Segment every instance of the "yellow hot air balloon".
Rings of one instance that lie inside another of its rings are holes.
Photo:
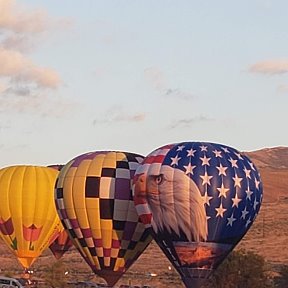
[[[80,155],[66,164],[60,172],[56,186],[55,199],[58,213],[67,232],[82,256],[95,274],[105,279],[109,287],[112,287],[138,258],[152,240],[152,238],[137,214],[132,196],[132,181],[135,171],[142,161],[144,156],[132,153],[117,151],[95,151]]]
[[[54,198],[54,186],[59,172],[52,168],[36,166],[12,166],[0,169],[0,233],[5,242],[16,256],[21,264],[25,269],[29,268],[36,259],[55,239],[63,229],[55,207]]]

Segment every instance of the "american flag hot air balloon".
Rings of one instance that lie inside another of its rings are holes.
[[[259,173],[250,159],[233,148],[219,144],[203,142],[183,142],[162,147],[149,154],[137,169],[134,178],[134,198],[136,209],[143,223],[150,228],[155,240],[180,274],[187,287],[198,287],[224,259],[250,228],[259,211],[262,200],[262,184]]]

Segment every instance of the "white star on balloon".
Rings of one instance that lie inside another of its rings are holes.
[[[234,181],[234,187],[238,187],[237,186],[241,188],[241,182],[243,178],[238,177],[238,176],[235,172],[235,177],[232,177]]]
[[[194,157],[194,155],[196,151],[197,150],[193,150],[192,147],[190,150],[186,150],[187,152],[187,157]]]
[[[222,158],[221,152],[222,154],[222,152],[215,149],[213,152],[215,155],[215,157],[219,157]]]
[[[201,145],[200,147],[201,151],[206,151],[207,153],[207,146]]]
[[[220,188],[217,188],[218,192],[219,190],[219,194],[218,198],[220,198],[222,195],[225,199],[226,197],[226,193],[230,190],[226,188],[225,189],[223,182]]]
[[[249,218],[246,223],[245,226],[247,228],[251,222],[251,219]]]
[[[204,175],[200,175],[200,177],[201,177],[203,181],[202,185],[204,186],[206,184],[211,185],[210,180],[212,177],[213,179],[213,176],[209,176],[207,173],[207,172],[206,170]]]
[[[172,166],[173,165],[178,165],[178,161],[182,158],[177,156],[179,155],[174,156],[176,157],[172,157],[170,158],[172,161],[170,165]]]
[[[241,212],[242,214],[241,219],[245,220],[247,214],[249,214],[249,213],[246,208],[245,206],[245,209],[242,211]]]
[[[234,207],[236,206],[238,208],[239,201],[240,203],[242,200],[240,197],[239,199],[236,191],[235,198],[232,198],[233,205],[231,206]]]
[[[230,152],[227,147],[221,147],[225,153],[230,153]]]
[[[236,218],[234,218],[233,212],[231,216],[232,217],[227,218],[228,224],[227,222],[227,226],[231,226],[232,227],[234,221],[236,221]]]
[[[223,208],[222,202],[219,207],[220,208],[216,208],[214,209],[218,212],[217,213],[216,217],[221,216],[219,217],[223,218],[223,215],[227,209]]]
[[[238,168],[237,162],[238,160],[230,158],[231,159],[228,159],[230,162],[232,166],[233,167]]]
[[[226,176],[226,170],[229,168],[221,165],[223,164],[220,163],[220,166],[216,166],[217,170],[218,168],[219,174],[218,173],[219,176],[222,175]]]
[[[248,162],[250,166],[253,171],[257,171],[256,170],[253,163],[248,161]]]
[[[197,166],[192,166],[190,162],[187,166],[184,165],[185,170],[186,168],[185,174],[188,174],[186,175],[191,174],[193,175],[193,171],[196,167]]]
[[[256,178],[255,181],[256,189],[259,189],[260,181],[259,182]]]
[[[250,178],[251,180],[250,172],[251,174],[251,170],[246,169],[246,168],[245,166],[244,171],[246,175],[246,178]]]
[[[239,158],[237,159],[243,160],[243,159],[240,153],[235,153],[235,155]]]
[[[204,196],[202,196],[203,203],[208,205],[209,207],[210,205],[211,198],[212,199],[214,198],[210,196],[209,197],[207,192],[206,190]]]
[[[260,203],[256,200],[256,196],[254,202],[253,207],[255,211],[257,207],[257,205]]]
[[[186,147],[183,145],[180,146],[179,145],[176,151],[181,151]]]
[[[251,195],[253,194],[253,190],[252,192],[248,187],[248,190],[245,191],[247,195],[246,194],[246,199],[249,199],[251,202]]]
[[[209,166],[210,166],[209,160],[210,162],[211,158],[207,158],[205,154],[204,157],[200,157],[200,158],[202,161],[202,166],[206,165]]]

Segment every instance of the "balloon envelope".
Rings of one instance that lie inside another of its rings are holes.
[[[1,235],[5,242],[16,256],[24,268],[28,268],[42,252],[57,236],[61,230],[61,223],[56,210],[53,193],[58,171],[47,167],[31,166],[26,166],[13,166],[0,169],[0,227]]]
[[[55,257],[56,259],[60,259],[73,245],[72,241],[66,231],[65,231],[63,225],[62,227],[63,228],[62,230],[54,241],[49,246],[49,248]],[[61,164],[51,164],[53,165],[48,165],[47,167],[55,169],[59,171],[65,166]]]
[[[47,167],[55,169],[59,171],[61,171],[61,169],[65,166],[62,164],[50,164],[52,165],[48,165]]]
[[[134,204],[132,196],[132,179],[137,168],[143,159],[140,155],[124,152],[114,152],[94,152],[80,155],[65,165],[60,172],[56,187],[55,196],[58,213],[66,230],[72,239],[74,244],[78,249],[85,260],[96,274],[104,278],[109,285],[113,286],[123,274],[143,252],[152,239],[144,225],[139,219]]]
[[[73,245],[72,241],[69,236],[66,230],[62,230],[57,237],[49,247],[49,248],[55,257],[56,259],[60,259]]]
[[[150,227],[156,241],[178,271],[187,287],[200,287],[204,279],[208,278],[211,273],[223,260],[245,234],[258,214],[262,198],[262,185],[259,174],[250,159],[233,148],[224,145],[204,142],[183,142],[162,147],[149,154],[137,169],[134,178],[134,198],[136,209],[146,227]]]

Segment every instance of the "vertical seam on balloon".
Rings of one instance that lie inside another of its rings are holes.
[[[71,209],[73,211],[73,215],[74,213],[76,219],[73,220],[77,220],[77,224],[79,224],[76,215],[77,217],[74,202],[74,188],[73,190],[75,179],[76,181],[76,175],[78,167],[79,166],[77,166],[72,179],[71,184],[70,182],[68,188],[70,191],[69,196],[72,198],[68,201],[70,202],[72,206]],[[75,243],[77,246],[77,247],[81,254],[85,255],[84,250],[80,250],[82,249],[78,237],[77,237],[75,238],[74,239]],[[65,179],[66,177],[69,179],[67,176],[68,173],[71,168],[72,164],[66,172],[65,176],[64,174],[63,177],[63,203],[65,198],[64,193],[65,183]],[[75,231],[75,227],[72,226],[71,219],[67,217],[66,221],[70,220],[69,221],[70,224],[74,233],[76,234]],[[65,209],[67,214],[68,214],[68,212],[65,207]],[[76,158],[75,158],[73,162],[77,161],[76,160]],[[80,229],[80,225],[79,225],[79,229]]]
[[[113,233],[114,229],[113,224],[114,213],[115,205],[115,199],[116,181],[116,174],[117,160],[117,156],[118,152],[116,151],[112,151],[109,153],[107,153],[107,157],[110,153],[114,156],[115,169],[114,188],[114,195],[112,199],[113,201],[113,212],[111,222],[112,220],[112,228],[110,232],[111,240],[110,247],[109,266],[111,266],[111,255],[112,249],[113,237]],[[112,184],[112,182],[110,182],[110,186]],[[114,269],[115,265],[114,265],[113,270],[114,272]],[[109,193],[110,191],[110,187],[109,188]],[[110,201],[111,198],[109,198]],[[110,195],[108,196],[110,197]]]
[[[189,190],[188,189],[189,193],[188,191],[189,199],[189,221],[188,219],[189,223],[189,227],[191,227],[191,202],[192,196],[190,192],[191,190],[190,184],[193,182],[189,181],[189,186],[188,184]],[[192,155],[190,155],[188,159],[189,159],[187,166],[188,165],[192,165]],[[191,179],[190,180],[194,181],[193,180],[189,174],[189,172],[187,176]],[[191,146],[191,149],[193,149],[193,143]],[[191,236],[192,230],[191,232],[190,230],[190,238]],[[195,221],[196,219],[192,219],[193,222],[193,220]],[[206,210],[205,211],[206,213]]]
[[[55,169],[58,173],[55,178],[54,174],[53,176],[50,169],[54,169],[53,168],[45,167],[45,169],[43,171],[45,175],[47,181],[45,182],[49,183],[49,192],[47,191],[49,193],[48,196],[47,194],[50,205],[51,208],[47,211],[51,211],[51,216],[55,216],[53,217],[51,217],[51,227],[49,228],[53,228],[53,230],[48,229],[47,233],[48,235],[44,238],[45,240],[43,244],[43,246],[46,242],[48,245],[51,239],[50,237],[52,237],[56,231],[54,229],[56,229],[57,225],[57,222],[59,222],[58,213],[57,215],[53,194],[53,187],[55,187],[56,180],[59,174],[59,171]],[[49,247],[49,244],[47,247],[47,244],[45,249]],[[50,224],[47,223],[45,226]],[[59,233],[59,228],[58,231]],[[44,232],[43,230],[42,233]],[[50,189],[51,187],[51,191]]]
[[[101,211],[100,202],[101,196],[100,198],[101,181],[101,175],[102,167],[100,173],[99,178],[100,178],[98,198],[99,205],[98,216],[97,214],[99,221],[99,225],[100,229],[99,230],[100,234],[100,238],[102,241],[102,233],[101,216]],[[101,165],[99,166],[103,167],[104,158],[106,157],[106,153],[105,152],[105,157],[101,158],[100,157],[98,158],[96,157],[100,154],[97,154],[93,160],[93,161],[95,160],[96,162],[100,160],[102,162],[97,165]],[[104,259],[104,251],[103,242],[101,241],[102,246],[101,249],[102,249],[103,257]],[[99,256],[97,254],[97,260]],[[100,267],[100,263],[99,261],[99,265]],[[97,247],[99,249],[100,247]],[[96,250],[96,246],[95,249]],[[100,268],[102,268],[101,266]]]
[[[47,203],[45,208],[46,215],[44,216],[43,214],[43,219],[47,220],[43,223],[43,224],[41,233],[39,239],[34,244],[38,250],[39,248],[40,250],[41,246],[40,243],[44,244],[47,240],[49,236],[48,234],[49,230],[48,229],[47,234],[46,236],[46,231],[47,223],[45,226],[45,222],[49,219],[51,208],[51,202],[47,200],[47,196],[49,197],[49,195],[45,195],[49,191],[46,191],[47,186],[43,187],[39,186],[37,183],[42,176],[43,174],[43,180],[50,185],[50,180],[48,176],[47,169],[51,169],[50,168],[42,167],[38,166],[40,167],[35,167],[36,175],[35,180],[36,178],[36,193],[35,202],[33,222],[36,223],[36,218],[37,207],[36,203],[39,203],[37,202],[41,200],[40,195],[44,194],[42,199],[45,199],[45,203]],[[53,223],[49,224],[48,224],[50,228],[50,226]],[[37,229],[40,228],[35,225]],[[46,188],[44,189],[42,191],[42,188]],[[38,215],[37,215],[38,218],[40,216]]]
[[[86,180],[88,175],[87,175],[90,170],[90,168],[92,164],[95,161],[97,161],[97,156],[100,154],[96,154],[90,162],[87,168],[85,179],[84,181],[85,181],[84,187],[83,196],[84,201],[85,209],[84,209],[87,221],[87,226],[88,226],[90,230],[93,243],[93,250],[94,248],[96,253],[96,249],[95,245],[93,232],[91,228],[91,221],[89,215],[92,216],[86,211],[88,211],[87,206],[87,201],[85,189],[86,189]],[[98,257],[97,253],[96,256],[88,255],[91,256],[92,265],[95,265],[96,268],[97,266],[95,263],[94,257]],[[94,216],[96,217],[94,218],[99,218],[99,222],[100,220],[100,216],[99,214]],[[98,196],[99,206],[100,204],[100,200]],[[102,233],[101,229],[100,228],[100,233]],[[98,212],[96,213],[99,213],[99,209]],[[86,240],[85,241],[87,244]],[[100,207],[99,208],[100,210]],[[89,252],[90,254],[90,251]]]
[[[38,187],[38,178],[41,170],[37,167],[35,166],[31,166],[31,169],[35,170],[33,171],[35,176],[34,175],[35,181],[35,197],[33,205],[33,211],[34,211],[32,219],[32,223],[36,228],[36,229],[40,228],[35,225],[36,211],[36,204],[39,198],[38,197],[38,192],[39,194]],[[49,211],[49,207],[46,206],[47,211]],[[33,229],[32,232],[30,235],[30,237],[32,237]],[[33,243],[34,245],[36,244],[34,243]],[[32,178],[33,180],[33,177]],[[43,194],[43,191],[42,192]],[[31,239],[30,240],[31,242]]]
[[[81,178],[81,175],[77,175],[78,170],[81,163],[78,164],[80,165],[78,165],[74,175],[73,178],[71,190],[72,194],[72,199],[71,203],[73,204],[73,210],[76,217],[77,218],[73,220],[77,220],[78,230],[81,230],[77,233],[81,232],[81,235],[86,244],[87,243],[82,231],[78,220],[81,217],[77,217],[79,216],[79,212],[78,211],[75,207],[76,199],[75,194],[75,190],[77,189],[74,189],[75,185],[76,182],[77,184],[77,179],[78,177]],[[85,191],[83,191],[84,195],[85,198]],[[81,245],[79,242],[79,246],[81,247]],[[84,254],[87,254],[84,251],[83,249]],[[87,219],[87,214],[86,217]],[[73,230],[75,229],[74,227]],[[85,176],[84,178],[86,178]],[[87,170],[86,171],[87,173]]]
[[[20,215],[23,215],[24,208],[23,197],[23,190],[26,168],[27,170],[27,166],[23,166],[24,169],[23,172],[21,184],[21,193],[19,193],[21,200],[20,201],[22,205],[20,205],[21,209],[22,209]],[[20,222],[21,232],[22,237],[19,239],[17,239],[17,243],[21,238],[21,246],[24,247],[25,247],[25,240],[23,236],[23,221],[23,217],[20,217],[19,222]],[[16,168],[14,172],[15,174],[16,170]],[[15,236],[16,238],[16,234],[15,232]]]
[[[11,209],[11,205],[9,199],[11,197],[9,197],[11,186],[11,180],[14,173],[16,169],[16,166],[14,166],[10,168],[13,169],[13,172],[9,175],[8,171],[9,172],[10,167],[5,168],[5,173],[3,173],[2,176],[3,178],[3,174],[7,174],[6,173],[10,176],[9,177],[8,186],[6,192],[7,190],[7,196],[6,194],[8,205],[8,210],[10,217],[12,221],[14,232],[14,233],[16,237],[15,228],[15,224],[12,217]],[[14,251],[14,255],[16,254]],[[12,242],[12,239],[11,240]]]
[[[122,244],[124,233],[127,223],[129,210],[129,202],[128,204],[128,208],[126,212],[126,214],[124,218],[125,219],[125,223],[122,235],[121,241],[120,243]],[[126,250],[125,248],[125,253],[123,255],[123,260],[124,258],[124,257],[126,254],[128,250],[128,246]],[[127,158],[127,155],[124,153],[126,157],[126,161],[127,161],[129,167],[129,162]],[[121,247],[118,252],[117,258],[119,254]],[[116,180],[116,174],[115,176],[115,182]],[[130,166],[129,168],[129,173],[130,171]],[[129,190],[131,185],[130,183]],[[119,246],[122,247],[122,245]],[[116,186],[115,187],[116,189]],[[130,194],[130,191],[129,192]]]
[[[173,175],[171,180],[173,185],[172,186],[172,191],[171,191],[173,202],[174,209],[172,209],[174,218],[173,223],[174,221],[176,222],[175,225],[178,229],[179,231],[178,232],[173,229],[175,227],[171,227],[171,225],[169,225],[170,227],[168,228],[172,230],[170,233],[174,233],[172,231],[175,233],[180,234],[177,236],[180,236],[182,231],[184,234],[186,234],[182,230],[180,226],[180,231],[179,228],[177,216],[177,212],[176,214],[175,212],[177,208],[175,205],[175,199],[174,195],[176,191],[176,193],[179,192],[174,190],[177,183],[174,179],[176,171],[176,168],[173,167]],[[178,143],[176,143],[173,148],[174,149],[178,146],[182,144]],[[163,160],[161,164],[161,169],[162,167],[162,165],[168,153],[166,153],[165,157]],[[178,154],[180,153],[177,153],[176,157],[178,157]],[[159,191],[158,193],[159,197],[160,197]],[[161,207],[161,202],[163,201],[160,201],[160,205]],[[162,215],[164,214],[163,212]]]

